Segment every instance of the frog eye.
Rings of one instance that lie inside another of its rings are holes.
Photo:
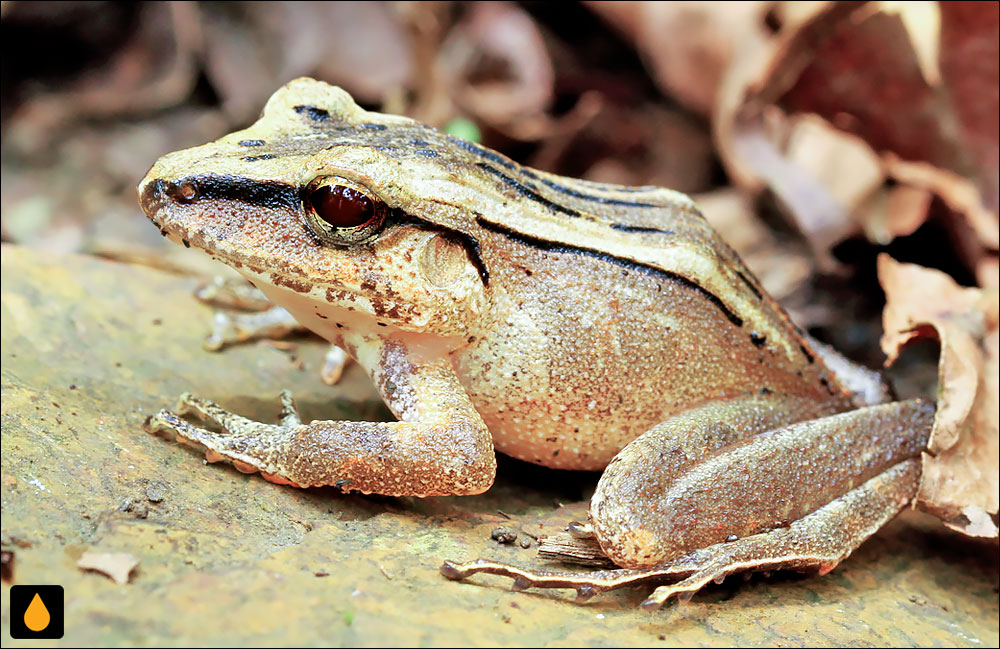
[[[348,245],[365,242],[377,235],[385,220],[388,208],[383,201],[366,188],[352,181],[336,176],[324,176],[315,179],[307,185],[303,194],[303,205],[310,229],[324,240],[335,245]]]

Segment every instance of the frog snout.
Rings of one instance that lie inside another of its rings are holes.
[[[148,177],[140,183],[138,190],[138,194],[140,206],[149,219],[159,226],[157,218],[167,201],[167,183],[161,179],[150,178]]]

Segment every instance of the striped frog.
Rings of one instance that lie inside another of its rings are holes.
[[[454,580],[485,571],[513,576],[516,586],[571,586],[582,597],[637,582],[665,581],[644,604],[653,609],[674,594],[688,595],[709,581],[735,572],[779,568],[828,571],[903,507],[914,493],[934,406],[924,402],[875,403],[830,369],[839,359],[801,332],[700,214],[687,195],[657,187],[628,187],[566,178],[525,167],[492,150],[454,137],[407,118],[364,111],[343,90],[312,79],[297,79],[274,93],[256,124],[206,145],[165,155],[137,188],[143,210],[164,235],[229,264],[311,330],[343,349],[365,369],[398,422],[301,421],[288,394],[277,425],[247,420],[206,399],[184,394],[180,410],[217,424],[218,431],[196,426],[165,410],[150,418],[146,426],[202,445],[211,460],[224,459],[275,482],[302,487],[322,485],[395,496],[478,494],[492,486],[496,451],[555,469],[602,470],[585,528],[620,570],[585,574],[527,571],[494,562],[445,563],[441,572]]]

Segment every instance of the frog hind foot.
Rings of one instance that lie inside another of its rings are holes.
[[[275,306],[264,293],[247,280],[240,278],[216,276],[199,286],[195,292],[195,296],[200,302],[214,307],[246,311],[263,311]]]
[[[258,289],[246,280],[216,276],[209,282],[200,286],[195,292],[195,297],[204,304],[214,307],[215,311],[212,331],[201,344],[208,351],[219,351],[229,346],[260,338],[282,338],[303,328],[284,308],[276,306]]]
[[[176,410],[182,415],[193,415],[203,421],[209,421],[219,426],[221,430],[215,431],[192,425],[170,410],[162,410],[146,419],[143,426],[146,431],[153,434],[165,433],[174,435],[178,440],[204,449],[206,458],[209,462],[230,461],[238,471],[245,473],[260,472],[264,478],[276,483],[294,486],[302,486],[279,475],[276,467],[270,467],[267,458],[254,451],[264,445],[277,446],[293,437],[301,422],[297,407],[290,391],[284,390],[280,393],[281,411],[278,424],[265,424],[229,412],[213,401],[196,397],[189,393],[181,394]]]
[[[520,591],[529,588],[574,588],[577,592],[577,601],[584,601],[599,593],[654,582],[671,582],[658,586],[640,606],[647,611],[657,610],[673,595],[684,601],[710,582],[720,583],[730,574],[784,569],[827,574],[865,540],[892,518],[912,499],[919,481],[921,463],[916,458],[899,463],[821,508],[786,527],[702,548],[662,564],[645,568],[582,572],[552,572],[527,570],[501,563],[481,560],[460,564],[447,561],[440,568],[444,576],[453,580],[464,579],[480,572],[514,578],[513,590]]]

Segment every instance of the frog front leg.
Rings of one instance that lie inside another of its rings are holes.
[[[368,370],[386,403],[401,421],[395,422],[316,421],[306,424],[300,423],[289,396],[285,400],[280,424],[262,424],[228,412],[213,402],[188,395],[182,398],[182,409],[215,423],[223,430],[217,432],[194,426],[165,410],[148,419],[146,428],[151,432],[167,431],[206,448],[209,459],[228,459],[242,471],[259,471],[273,481],[304,487],[330,485],[362,492],[398,496],[462,495],[482,493],[492,485],[496,464],[491,435],[461,386],[448,359],[428,355],[417,346],[398,340],[371,340],[352,345],[359,362]]]
[[[514,577],[516,587],[575,587],[581,596],[650,581],[672,581],[676,583],[658,588],[645,607],[656,608],[672,594],[691,594],[709,582],[736,572],[782,568],[817,571],[824,575],[897,513],[915,494],[919,478],[919,463],[914,460],[926,444],[934,414],[934,405],[917,400],[880,405],[782,427],[733,444],[696,462],[665,481],[660,477],[676,444],[676,428],[669,421],[652,429],[626,447],[607,468],[592,499],[590,516],[601,548],[625,571],[608,571],[591,575],[526,571],[493,562],[447,563],[441,568],[446,577],[457,579],[483,572]]]
[[[215,308],[212,330],[203,341],[202,347],[209,351],[220,351],[226,347],[257,339],[278,339],[307,330],[283,307],[274,305],[263,292],[245,280],[216,277],[195,292],[198,300]],[[322,380],[329,385],[336,385],[350,360],[345,350],[335,344],[331,344],[327,351],[321,374]]]

